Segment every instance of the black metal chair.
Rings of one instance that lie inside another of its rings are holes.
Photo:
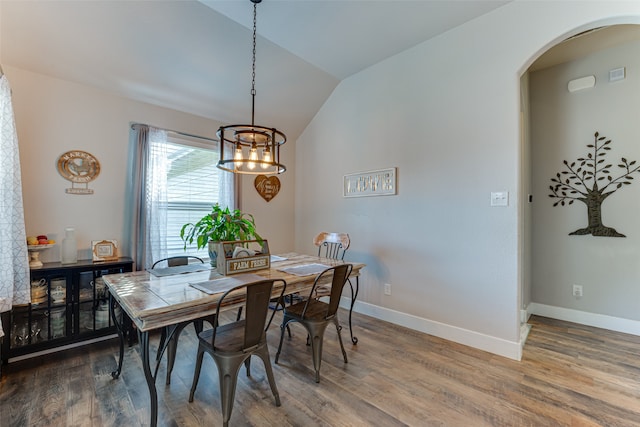
[[[202,366],[204,352],[210,353],[217,366],[219,375],[220,393],[224,427],[228,426],[233,406],[238,373],[243,363],[246,367],[247,376],[250,376],[250,359],[252,355],[257,355],[262,359],[270,386],[276,402],[276,407],[281,404],[269,357],[266,335],[267,315],[273,289],[276,283],[282,283],[281,299],[286,287],[286,281],[279,279],[270,279],[252,283],[240,285],[224,293],[217,304],[214,327],[198,334],[199,343],[194,377],[189,397],[189,402],[193,401]],[[245,319],[223,324],[219,315],[221,307],[231,303],[246,291]]]
[[[324,333],[329,323],[335,324],[345,364],[348,362],[341,336],[342,325],[340,326],[337,313],[342,292],[352,270],[352,264],[345,264],[328,268],[317,276],[307,299],[283,308],[283,321],[281,325],[281,334],[279,346],[275,358],[275,363],[278,363],[285,332],[291,322],[297,322],[304,326],[308,333],[307,343],[311,345],[315,376],[315,381],[319,382],[320,378],[319,374],[322,356],[322,350]],[[318,286],[329,280],[331,275],[331,291],[328,304],[313,297]]]
[[[314,237],[314,243],[318,248],[318,257],[322,256],[326,258],[344,260],[345,255],[347,250],[350,246],[350,238],[347,233],[329,232],[322,232]],[[357,276],[355,288],[350,278],[348,281],[351,291],[352,299],[351,304],[351,308],[349,312],[349,328],[351,336],[351,340],[353,344],[357,344],[358,338],[353,336],[352,321],[352,315],[353,307],[359,291],[359,279]],[[330,294],[329,285],[317,287],[314,297],[319,298]]]
[[[314,243],[318,248],[318,256],[322,256],[326,258],[337,259],[343,260],[346,252],[350,245],[350,239],[347,233],[326,232],[322,232],[314,237]]]
[[[166,348],[168,354],[167,363],[166,385],[170,384],[170,379],[174,364],[177,347],[177,342],[180,334],[185,325],[179,325],[172,333],[168,332],[166,328],[162,328],[159,345],[160,352],[159,350],[156,356],[156,360],[159,360],[163,353],[168,333],[174,339],[174,343],[169,343]],[[175,256],[162,259],[154,262],[151,269],[166,261],[168,267],[180,266],[189,264],[189,261],[192,260],[204,263],[202,259],[196,256],[189,255]],[[197,333],[203,330],[203,320],[211,320],[209,319],[198,319],[193,321],[196,332]]]
[[[322,256],[326,258],[343,260],[346,252],[350,245],[350,239],[347,233],[326,232],[322,232],[314,237],[314,243],[318,248],[318,257]],[[315,296],[316,298],[330,295],[330,290],[329,285],[317,287]]]
[[[154,262],[151,269],[155,268],[159,264],[166,261],[168,266],[171,267],[190,264],[189,263],[190,260],[196,260],[203,264],[204,262],[202,259],[196,256],[187,255],[185,256],[175,256],[162,259]]]

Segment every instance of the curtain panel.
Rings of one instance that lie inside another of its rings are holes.
[[[142,270],[151,268],[154,259],[160,259],[166,256],[166,163],[152,155],[151,145],[156,143],[161,151],[163,145],[166,145],[167,137],[166,131],[150,127],[146,125],[136,125],[133,132],[134,136],[131,153],[132,164],[130,169],[132,190],[129,195],[129,202],[131,218],[130,245],[134,258],[136,270]]]
[[[0,153],[0,205],[0,313],[9,310],[15,305],[30,303],[29,266],[24,217],[18,141],[11,99],[11,89],[6,76],[0,74]],[[0,337],[5,336],[0,323]]]

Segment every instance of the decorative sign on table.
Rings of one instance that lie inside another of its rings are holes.
[[[396,195],[396,168],[389,168],[387,169],[375,170],[344,175],[343,190],[343,197],[349,197],[377,196],[384,195]]]
[[[65,153],[60,156],[57,163],[57,168],[61,176],[72,182],[72,187],[64,190],[69,194],[93,194],[93,190],[88,188],[88,183],[96,178],[100,172],[100,163],[92,154],[79,150],[73,150]],[[84,187],[75,187],[75,184],[84,184]]]
[[[219,243],[217,262],[217,271],[223,275],[229,275],[270,268],[270,255],[267,241],[247,240],[249,241],[225,241]]]
[[[275,197],[278,193],[280,189],[281,185],[280,180],[276,176],[272,176],[258,175],[254,181],[254,185],[258,193],[268,202]]]

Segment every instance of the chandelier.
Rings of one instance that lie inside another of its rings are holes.
[[[253,4],[253,41],[251,95],[252,99],[251,118],[251,124],[246,124],[222,126],[216,132],[220,142],[220,153],[217,168],[231,172],[241,174],[257,174],[270,175],[284,173],[286,168],[280,161],[280,146],[286,142],[286,135],[275,128],[254,125],[255,107],[256,30],[257,4],[263,0],[250,0]]]

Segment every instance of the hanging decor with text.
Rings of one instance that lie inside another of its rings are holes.
[[[385,195],[396,195],[396,168],[389,168],[387,169],[375,170],[371,171],[355,173],[344,175],[343,184],[343,197],[349,197],[378,196]]]
[[[277,176],[272,176],[258,175],[254,181],[254,185],[257,191],[261,196],[265,200],[268,202],[275,197],[278,193],[280,189],[281,185],[280,181]]]

